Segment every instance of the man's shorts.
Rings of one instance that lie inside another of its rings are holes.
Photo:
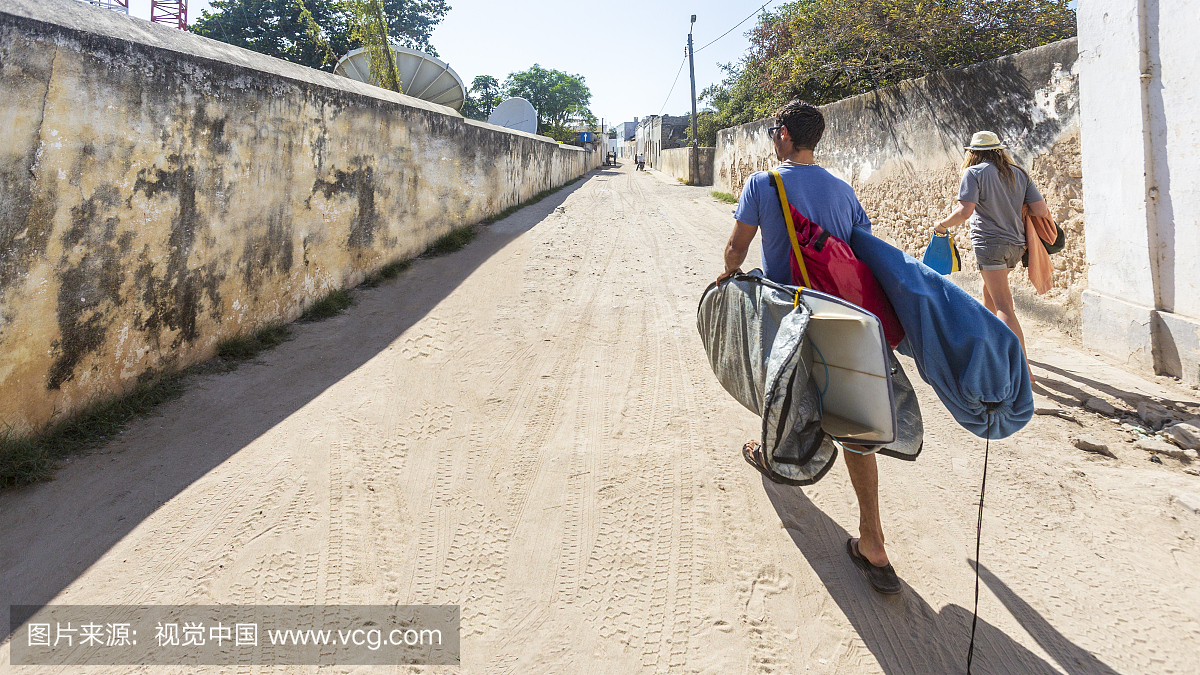
[[[974,247],[979,271],[995,271],[1015,268],[1024,254],[1026,247],[1006,242],[995,242]]]

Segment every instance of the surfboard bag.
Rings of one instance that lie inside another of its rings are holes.
[[[811,349],[806,348],[806,332],[813,312],[803,301],[796,302],[796,288],[770,282],[757,269],[749,274],[740,273],[705,290],[698,307],[697,326],[711,366],[721,384],[739,403],[762,418],[761,443],[771,471],[783,482],[800,486],[815,483],[832,467],[838,452],[835,444],[821,428],[820,404],[814,379]],[[893,355],[891,363],[898,427],[897,441],[878,451],[882,454],[913,460],[921,451],[923,430],[915,393]]]
[[[859,261],[848,244],[808,219],[789,203],[779,171],[771,170],[770,176],[779,196],[792,247],[790,258],[791,277],[794,285],[810,288],[839,297],[870,312],[878,317],[890,347],[895,348],[904,337],[904,331],[879,283],[868,266]]]
[[[989,436],[989,411],[991,416],[990,439],[1005,438],[1022,429],[1033,416],[1034,406],[1027,363],[1018,338],[1003,322],[962,289],[927,266],[861,228],[854,228],[850,244],[856,256],[870,267],[886,292],[906,335],[898,350],[914,359],[921,377],[933,387],[939,398],[959,424],[981,438]]]

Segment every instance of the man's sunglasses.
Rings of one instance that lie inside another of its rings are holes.
[[[783,125],[778,125],[776,126],[772,126],[767,129],[769,137],[774,138],[775,134],[779,129],[783,128]]]

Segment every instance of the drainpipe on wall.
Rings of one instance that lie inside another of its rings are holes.
[[[1158,193],[1154,170],[1155,162],[1153,139],[1153,123],[1150,105],[1150,89],[1154,76],[1154,65],[1150,57],[1148,4],[1148,0],[1138,0],[1140,85],[1144,160],[1147,241],[1150,254],[1150,267],[1155,309],[1160,310],[1164,309],[1160,267],[1158,213],[1157,205]],[[1156,354],[1154,361],[1156,370],[1161,370],[1161,365]],[[1157,342],[1158,330],[1152,332],[1152,341]],[[1155,345],[1155,353],[1159,351]]]
[[[1151,362],[1155,374],[1184,377],[1186,369],[1180,359],[1180,345],[1176,344],[1177,337],[1170,327],[1174,305],[1173,280],[1164,267],[1164,255],[1173,255],[1162,250],[1164,243],[1171,245],[1171,237],[1163,233],[1164,225],[1160,202],[1166,196],[1160,193],[1160,179],[1156,171],[1157,161],[1167,149],[1155,145],[1156,122],[1166,122],[1155,118],[1152,87],[1162,82],[1162,66],[1157,48],[1158,12],[1160,0],[1138,0],[1137,10],[1138,14],[1139,70],[1142,120],[1142,138],[1144,149],[1144,184],[1147,242],[1154,308],[1150,330]]]

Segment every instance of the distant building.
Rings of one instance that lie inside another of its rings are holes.
[[[629,141],[634,140],[638,123],[638,119],[636,116],[632,122],[626,122],[615,124],[614,127],[618,132],[618,139],[622,141]]]
[[[636,153],[645,155],[646,165],[653,168],[660,168],[659,156],[662,150],[685,147],[687,144],[686,131],[690,123],[690,115],[678,116],[665,116],[653,115],[642,120],[637,127],[635,138],[635,145]]]

